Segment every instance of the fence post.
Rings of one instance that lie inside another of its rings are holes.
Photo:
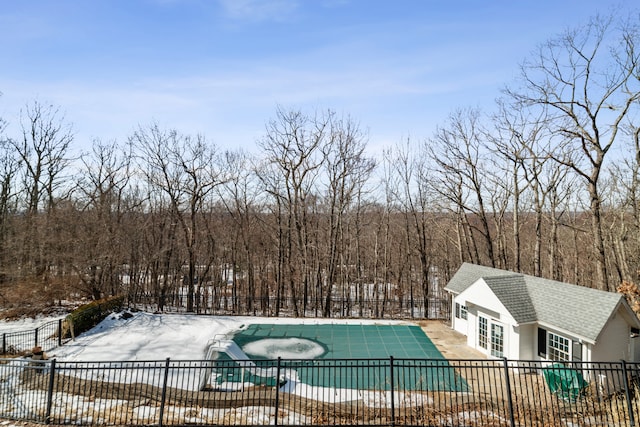
[[[164,410],[166,399],[167,388],[169,368],[170,364],[170,358],[167,358],[166,360],[164,372],[164,377],[162,390],[161,397],[160,408],[159,419],[158,423],[159,427],[162,427],[163,424]]]
[[[390,356],[390,383],[391,381],[390,393],[391,403],[390,401],[391,407],[391,426],[395,426],[395,401],[394,403],[395,398],[394,389],[395,389],[394,366],[394,360],[393,356]]]
[[[510,424],[512,427],[516,427],[515,420],[513,402],[511,390],[510,378],[509,371],[508,361],[506,357],[503,357],[504,371],[506,387],[506,391],[508,398],[508,405],[510,420]]]
[[[38,346],[38,328],[35,328],[34,333],[34,347]]]
[[[627,370],[627,364],[625,360],[622,360],[622,368],[624,379],[624,387],[627,404],[628,408],[630,424],[630,427],[635,427],[635,418],[633,409],[633,405],[632,398],[629,385],[629,378]]]
[[[62,330],[63,324],[63,319],[58,319],[58,345],[59,347],[62,346],[62,340],[63,328]]]
[[[2,354],[6,354],[6,333],[3,333],[2,336],[3,339],[2,344]]]
[[[50,374],[48,387],[47,398],[46,410],[45,415],[45,424],[51,424],[51,414],[53,393],[55,376],[56,366],[56,359],[52,359],[50,363]]]
[[[276,386],[275,406],[274,425],[278,425],[279,400],[279,398],[280,378],[281,368],[281,357],[279,356],[277,360],[277,365]]]

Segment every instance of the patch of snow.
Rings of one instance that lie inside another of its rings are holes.
[[[300,338],[267,338],[245,344],[242,349],[247,355],[263,357],[269,359],[276,359],[280,357],[284,359],[312,359],[320,357],[326,352],[323,346],[311,340]]]
[[[65,318],[67,316],[61,315],[55,316],[40,316],[33,318],[25,318],[14,320],[0,320],[0,333],[26,332],[27,331],[34,330],[43,324]]]

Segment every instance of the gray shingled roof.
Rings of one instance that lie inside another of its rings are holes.
[[[468,287],[479,279],[482,278],[504,276],[514,276],[513,272],[478,265],[467,263],[463,263],[462,265],[450,280],[445,288],[447,290],[453,293],[458,294],[464,291]]]
[[[492,291],[518,323],[541,322],[561,328],[578,336],[595,341],[611,316],[620,304],[625,304],[623,296],[619,294],[585,287],[487,267],[464,263],[448,283],[444,289],[458,295],[482,277]]]
[[[487,277],[483,279],[495,295],[508,310],[518,324],[533,322],[537,320],[536,312],[531,299],[528,295],[528,289],[523,275],[512,275],[506,276]]]

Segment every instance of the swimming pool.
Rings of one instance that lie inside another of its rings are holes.
[[[283,339],[300,338],[316,342],[325,348],[325,353],[317,358],[330,359],[340,359],[363,358],[371,359],[382,358],[416,358],[445,359],[420,327],[415,325],[322,324],[315,325],[301,324],[250,324],[248,328],[235,335],[233,339],[239,346],[245,349],[247,344],[266,339]],[[265,354],[246,353],[258,359],[266,359]],[[270,358],[277,358],[275,351]]]
[[[467,390],[467,384],[455,371],[420,327],[415,325],[331,324],[251,324],[234,336],[233,340],[251,360],[264,367],[272,367],[278,357],[282,358],[283,366],[296,371],[301,382],[312,386],[365,389],[372,388],[383,390],[390,388],[390,377],[396,385],[406,390],[455,391]],[[393,363],[393,376],[389,376],[391,365]],[[229,360],[223,356],[219,360]]]

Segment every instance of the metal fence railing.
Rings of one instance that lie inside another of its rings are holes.
[[[242,360],[91,362],[34,361],[23,359],[6,359],[0,365],[0,418],[43,423],[84,425],[245,425],[378,426],[382,425],[441,426],[637,426],[640,419],[640,365],[625,362],[607,363],[576,363],[554,364],[530,361],[486,360],[388,359],[311,360]]]
[[[44,351],[48,351],[63,344],[63,339],[64,331],[63,329],[64,319],[59,319],[44,323],[33,329],[22,331],[0,333],[0,347],[1,355],[18,355],[28,353],[35,347],[40,347]]]
[[[329,304],[328,317],[337,318],[401,318],[447,320],[451,318],[451,300],[445,297],[439,298],[431,297],[427,299],[421,298],[353,298],[336,296],[331,298]],[[279,297],[236,297],[229,295],[203,296],[195,295],[193,311],[200,314],[231,315],[307,317],[325,317],[326,299]],[[160,309],[157,296],[149,294],[140,294],[130,297],[129,304],[134,307],[149,311],[178,312],[186,312],[187,294],[177,292],[166,294]]]

